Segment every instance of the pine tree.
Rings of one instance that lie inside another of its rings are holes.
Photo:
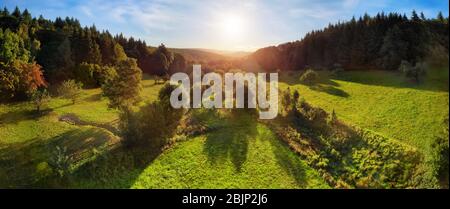
[[[440,11],[437,16],[437,20],[442,23],[445,23],[445,19],[441,11]]]
[[[401,60],[405,59],[406,57],[407,44],[401,39],[402,35],[402,32],[397,25],[396,25],[387,32],[385,38],[384,36],[383,44],[380,50],[381,63],[380,64],[383,69],[390,70],[396,70],[400,64]]]

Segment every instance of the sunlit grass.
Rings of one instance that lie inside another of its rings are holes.
[[[309,167],[295,154],[289,148],[276,138],[274,134],[265,126],[247,118],[241,115],[237,121],[230,123],[225,127],[207,134],[180,143],[160,156],[144,170],[136,179],[131,188],[328,188],[328,186],[315,170]]]
[[[37,139],[44,140],[52,138],[69,130],[77,129],[77,127],[58,120],[60,116],[70,113],[78,116],[81,120],[101,124],[110,123],[118,119],[118,111],[113,109],[108,108],[108,99],[101,96],[102,92],[100,88],[94,89],[85,89],[74,105],[70,100],[57,97],[52,98],[48,104],[43,108],[45,113],[42,117],[34,113],[35,106],[30,102],[22,102],[11,104],[0,104],[0,143],[5,144],[25,141],[33,139]],[[154,80],[146,75],[143,81],[143,89],[142,91],[143,103],[155,100],[162,85],[154,85]]]
[[[335,110],[336,114],[347,123],[356,125],[373,130],[381,134],[404,142],[414,146],[427,153],[433,139],[439,134],[443,127],[443,120],[448,114],[449,103],[448,84],[448,69],[432,69],[423,83],[418,85],[406,80],[402,75],[396,72],[376,71],[354,71],[346,72],[337,77],[332,77],[327,73],[321,72],[321,81],[314,87],[300,84],[298,73],[288,75],[284,74],[280,79],[280,85],[282,89],[289,87],[299,90],[301,96],[309,102],[330,112]]]

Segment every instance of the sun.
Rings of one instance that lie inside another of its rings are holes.
[[[224,15],[222,19],[220,26],[222,32],[224,36],[228,39],[235,40],[240,38],[244,35],[244,31],[245,27],[243,18],[237,15]]]

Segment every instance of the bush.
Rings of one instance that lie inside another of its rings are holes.
[[[425,75],[427,69],[427,65],[423,62],[419,62],[414,66],[411,65],[408,61],[402,60],[400,65],[399,67],[399,71],[403,73],[406,77],[413,79],[416,83],[419,83],[422,76]]]
[[[47,91],[48,90],[43,89],[41,90],[37,90],[32,93],[32,101],[36,108],[36,111],[39,112],[40,112],[41,108],[48,103],[51,97],[49,95]]]
[[[71,162],[72,158],[68,155],[66,147],[62,147],[56,146],[52,156],[49,163],[50,165],[56,173],[60,178],[64,177],[68,174],[70,174],[71,168]]]
[[[315,84],[318,80],[319,76],[318,73],[313,70],[309,69],[307,71],[301,75],[300,80],[300,81],[309,85]]]
[[[291,109],[291,100],[292,100],[291,96],[291,92],[289,86],[287,89],[281,92],[281,109],[284,113],[288,113]]]
[[[303,100],[301,100],[299,106],[299,112],[300,112],[303,119],[303,122],[307,124],[304,125],[307,125],[313,128],[318,128],[318,130],[325,131],[325,127],[327,127],[327,125],[328,113],[324,110],[318,107],[311,106],[310,104]]]
[[[81,93],[82,83],[77,82],[74,80],[67,80],[63,82],[58,89],[58,94],[64,98],[69,99],[72,101],[72,104],[75,104],[76,100],[81,96]]]
[[[445,188],[449,188],[449,140],[448,142],[449,136],[449,122],[448,118],[444,121],[445,127],[441,136],[437,137],[432,144],[432,171],[434,176],[440,181],[441,187]]]
[[[331,75],[334,76],[338,76],[344,72],[344,70],[341,64],[337,63],[336,62],[333,66],[332,70],[331,71]]]
[[[53,173],[53,171],[49,164],[46,162],[42,162],[38,164],[37,163],[35,171],[36,175],[36,180],[40,180],[40,179],[48,177],[52,175]]]
[[[121,129],[126,143],[129,147],[144,146],[149,148],[154,153],[160,152],[163,147],[168,144],[169,138],[173,136],[183,114],[183,109],[173,109],[170,104],[170,96],[173,86],[166,84],[160,91],[158,96],[159,100],[151,103],[141,108],[139,112],[135,113],[128,113],[127,116],[124,112],[121,116]]]

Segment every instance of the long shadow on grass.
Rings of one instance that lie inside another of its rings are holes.
[[[304,162],[285,145],[276,140],[279,140],[277,139],[273,139],[275,140],[270,140],[273,152],[279,165],[295,180],[296,184],[300,187],[305,187],[306,185],[305,184],[307,181],[304,168],[306,166]]]
[[[36,120],[40,118],[41,117],[47,116],[51,114],[54,114],[54,110],[60,108],[71,105],[71,103],[69,104],[65,104],[57,107],[51,108],[50,107],[42,108],[40,112],[37,112],[37,110],[33,108],[25,107],[27,108],[12,108],[12,110],[4,113],[0,114],[0,125],[5,124],[16,124],[22,121],[27,120]]]
[[[102,94],[100,93],[96,94],[94,94],[89,96],[85,98],[84,97],[84,101],[91,102],[98,101],[102,99]]]
[[[346,97],[345,98],[350,96],[348,93],[340,89],[334,87],[334,86],[318,84],[317,85],[313,85],[309,87],[312,90],[327,93],[331,95],[342,97]]]
[[[237,172],[240,172],[243,164],[247,160],[247,156],[249,141],[255,138],[257,134],[257,121],[253,119],[251,115],[243,110],[233,110],[234,112],[230,118],[225,119],[224,124],[228,124],[225,127],[207,134],[206,141],[204,145],[204,151],[207,155],[210,163],[218,166],[230,160],[234,166]]]
[[[429,71],[426,75],[422,77],[419,83],[417,83],[407,78],[399,72],[381,71],[352,71],[341,73],[343,74],[333,79],[338,80],[376,86],[383,86],[397,88],[408,88],[420,90],[424,90],[438,92],[448,92],[449,90],[448,69],[436,69],[438,70]]]
[[[85,164],[88,161],[95,161],[99,156],[103,156],[116,148],[120,140],[115,136],[104,130],[96,128],[87,128],[68,131],[50,139],[40,139],[38,138],[19,143],[0,145],[0,188],[59,188],[70,187],[70,180],[76,180],[70,173],[66,175],[67,178],[63,181],[57,177],[56,172],[48,171],[54,168],[51,166],[56,162],[57,156],[55,151],[57,146],[64,149],[63,155],[68,157],[69,161],[75,171],[78,166]]]
[[[0,125],[3,124],[16,124],[22,121],[27,120],[36,120],[40,118],[48,115],[52,113],[53,109],[48,108],[38,112],[34,109],[22,109],[10,111],[2,114],[0,114]]]

